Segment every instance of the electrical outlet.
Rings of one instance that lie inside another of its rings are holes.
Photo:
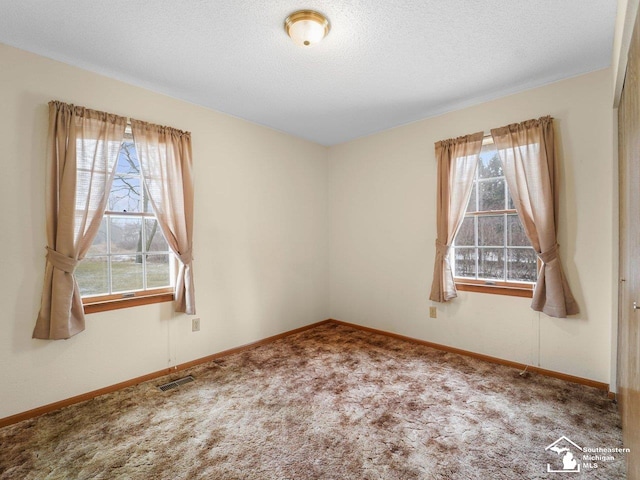
[[[200,331],[200,318],[198,317],[192,319],[192,332],[195,332]]]
[[[430,306],[429,309],[429,317],[434,319],[437,318],[437,307],[433,306]]]

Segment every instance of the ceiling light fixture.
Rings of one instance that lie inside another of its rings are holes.
[[[310,10],[301,10],[293,13],[286,18],[284,26],[286,32],[295,43],[301,46],[309,47],[319,42],[329,33],[330,27],[328,19],[318,12]]]

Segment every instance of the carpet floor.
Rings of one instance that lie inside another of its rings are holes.
[[[583,467],[569,478],[624,479],[624,454],[597,454],[602,458],[585,461],[582,456],[592,448],[623,447],[617,407],[599,390],[534,374],[520,376],[517,370],[340,325],[330,323],[163,378],[132,387],[0,429],[0,479],[242,479],[253,480],[292,479],[394,479],[519,479],[564,478],[547,470]],[[191,374],[196,381],[163,393],[155,386]]]

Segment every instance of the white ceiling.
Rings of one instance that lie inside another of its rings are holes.
[[[617,0],[340,0],[0,0],[0,42],[36,53],[280,130],[327,146],[479,102],[610,66]],[[330,19],[332,30],[324,41],[309,50],[297,46],[287,37],[282,26],[287,14],[302,8],[319,10]]]

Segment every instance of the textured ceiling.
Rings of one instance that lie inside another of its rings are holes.
[[[390,1],[248,0],[0,0],[0,42],[39,54],[211,108],[326,145],[331,145],[496,97],[610,66],[617,0],[398,0]],[[329,17],[333,29],[325,40],[309,50],[297,46],[284,34],[283,21],[289,13],[302,8],[316,9]]]

